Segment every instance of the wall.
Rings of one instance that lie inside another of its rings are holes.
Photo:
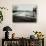
[[[0,23],[0,42],[0,46],[2,46],[1,43],[2,40],[1,39],[5,37],[4,36],[3,27],[9,25],[12,29],[13,31],[9,33],[12,34],[14,32],[16,33],[16,37],[23,37],[21,36],[25,37],[29,37],[32,33],[33,35],[33,31],[40,31],[44,33],[45,37],[46,37],[46,7],[45,3],[46,5],[46,0],[0,0],[0,6],[3,6],[8,8],[10,10],[6,11],[8,10],[2,10],[3,12],[3,18],[4,16],[3,20],[4,19],[2,23]],[[38,8],[37,21],[37,23],[13,23],[12,20],[12,6],[17,4],[37,4]],[[46,39],[45,40],[45,46],[46,44]]]

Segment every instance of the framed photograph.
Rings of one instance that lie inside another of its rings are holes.
[[[37,22],[37,6],[35,5],[24,4],[22,5],[14,5],[12,10],[13,16],[13,22]]]

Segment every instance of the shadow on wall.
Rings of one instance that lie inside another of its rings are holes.
[[[46,46],[46,37],[44,40],[44,46]]]
[[[0,37],[0,46],[2,46],[2,39]]]

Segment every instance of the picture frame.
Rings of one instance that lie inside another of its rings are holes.
[[[13,16],[13,20],[14,24],[16,22],[37,22],[37,5],[34,5],[25,4],[21,5],[14,5],[12,11],[13,15],[12,18]]]

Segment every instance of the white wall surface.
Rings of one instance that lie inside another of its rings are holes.
[[[2,10],[3,14],[3,18],[4,16],[3,21],[4,22],[0,23],[0,46],[3,46],[1,45],[2,43],[1,42],[3,37],[4,39],[4,35],[3,28],[5,26],[10,26],[12,28],[12,32],[10,32],[10,36],[14,31],[16,35],[16,37],[23,37],[21,36],[25,37],[29,37],[32,33],[33,35],[33,31],[40,31],[44,33],[45,37],[46,37],[46,0],[0,0],[0,6],[3,7],[3,6],[8,8],[10,10],[6,11],[8,10]],[[12,20],[12,6],[17,4],[36,4],[38,7],[38,9],[37,13],[38,11],[37,18],[37,23],[13,23]],[[45,46],[46,46],[46,38],[45,39]]]

